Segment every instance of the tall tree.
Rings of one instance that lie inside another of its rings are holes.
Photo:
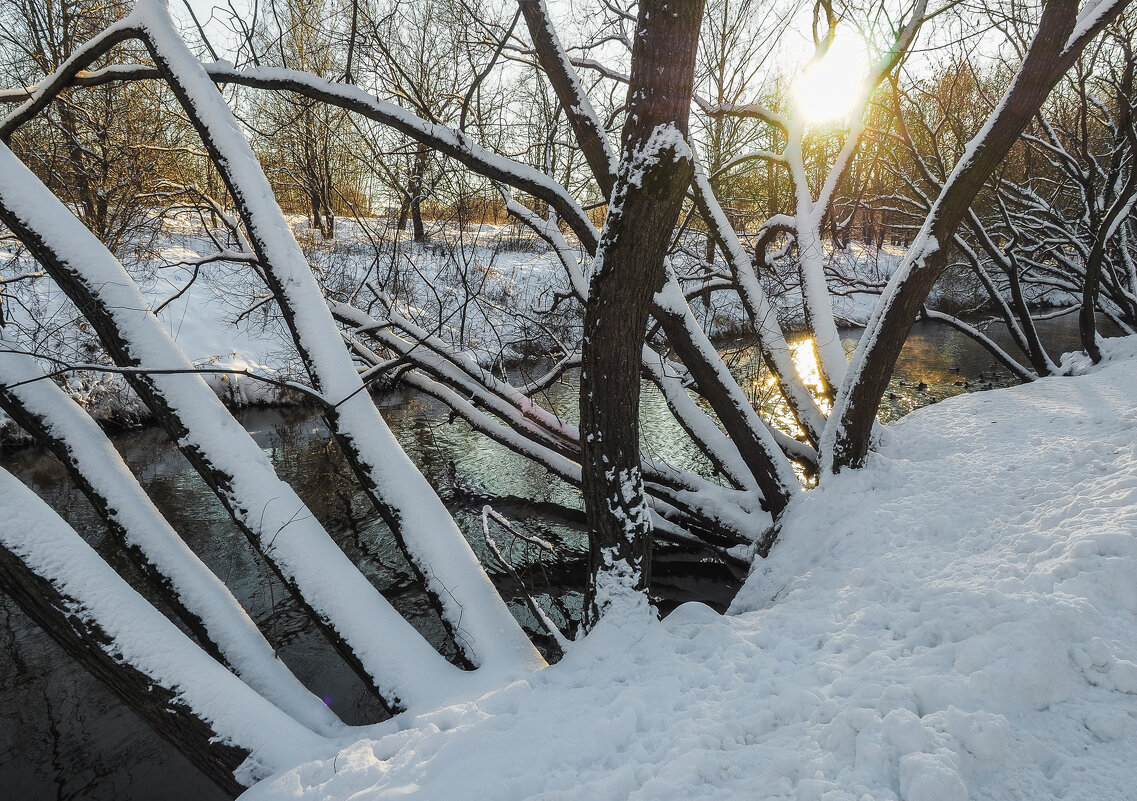
[[[644,495],[639,437],[640,368],[646,325],[654,296],[666,283],[664,257],[690,181],[692,160],[688,137],[688,121],[703,3],[647,0],[641,2],[633,45],[625,124],[621,137],[620,161],[599,245],[585,313],[580,396],[584,494],[590,532],[589,620],[593,620],[630,590],[642,593],[650,578],[651,524]]]

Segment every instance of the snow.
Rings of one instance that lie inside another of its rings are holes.
[[[1063,51],[1069,52],[1078,42],[1091,33],[1094,28],[1100,27],[1103,20],[1109,16],[1115,14],[1121,0],[1089,0],[1079,12],[1074,29],[1068,38]]]
[[[558,664],[476,699],[397,719],[397,724],[369,731],[333,759],[317,759],[251,788],[243,799],[641,799],[789,799],[942,801],[1130,797],[1137,761],[1137,641],[1137,594],[1132,581],[1137,534],[1137,339],[1107,341],[1102,366],[1067,360],[1078,376],[1042,379],[1029,385],[957,397],[905,417],[863,470],[845,471],[791,503],[771,558],[759,563],[726,617],[692,602],[662,621],[605,619]]]
[[[31,572],[50,581],[66,602],[66,614],[106,635],[104,650],[144,674],[157,685],[175,692],[174,700],[189,707],[197,716],[209,723],[220,741],[250,750],[249,757],[239,770],[238,779],[249,783],[294,762],[304,754],[328,750],[328,742],[290,718],[218,664],[117,575],[111,567],[42,500],[5,470],[0,469],[0,493],[5,499],[4,515],[0,519],[0,546],[17,556]],[[103,641],[97,634],[92,641]]]

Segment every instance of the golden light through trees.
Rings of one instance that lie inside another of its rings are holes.
[[[808,122],[815,123],[835,122],[847,118],[858,104],[867,71],[867,64],[862,45],[851,38],[836,38],[827,51],[820,59],[807,65],[798,76],[794,90],[795,104]]]

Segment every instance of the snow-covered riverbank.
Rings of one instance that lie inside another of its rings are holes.
[[[243,799],[305,799],[785,799],[945,801],[1131,798],[1137,779],[1137,476],[1137,341],[1110,340],[1110,361],[1085,375],[959,397],[916,412],[889,429],[888,442],[865,470],[843,475],[801,498],[786,516],[782,542],[754,572],[726,618],[696,603],[683,606],[662,623],[643,619],[607,622],[560,663],[524,681],[465,704],[411,714],[366,730],[334,759],[307,764],[253,788]]]
[[[335,239],[322,240],[302,217],[289,219],[327,295],[365,307],[375,304],[368,283],[382,289],[414,323],[485,365],[513,364],[545,354],[556,358],[579,345],[581,309],[565,297],[569,281],[555,255],[539,240],[516,225],[437,225],[428,244],[397,241],[386,219],[339,220]],[[274,380],[304,378],[295,350],[273,302],[251,264],[218,258],[218,242],[225,242],[224,232],[206,233],[197,218],[185,214],[154,223],[153,229],[124,248],[123,261],[161,323],[225,402],[234,407],[298,402],[302,396],[281,390]],[[3,285],[3,339],[57,367],[105,362],[93,331],[49,278],[40,276]],[[88,369],[60,373],[68,389],[97,419],[128,424],[148,416],[119,375]],[[895,267],[900,255],[896,248],[876,250],[854,242],[846,250],[830,252],[832,276],[854,277],[867,285],[883,282]],[[719,292],[692,302],[693,311],[713,337],[750,330],[736,293]],[[780,321],[791,329],[803,326],[801,299],[791,279],[772,280],[769,287]],[[0,280],[36,273],[40,268],[14,239],[0,240]],[[853,323],[866,321],[877,296],[862,291],[834,296],[838,318]],[[0,411],[0,438],[17,433]]]
[[[535,311],[553,306],[555,294],[568,284],[561,267],[539,241],[508,225],[440,226],[433,244],[394,243],[386,219],[340,220],[336,239],[322,240],[302,217],[289,219],[326,294],[339,300],[352,298],[363,307],[375,302],[366,284],[371,281],[396,301],[401,312],[485,365],[514,362],[551,346],[558,336],[570,347],[577,341],[578,311],[567,306],[547,316]],[[301,394],[285,391],[274,381],[306,380],[294,347],[273,301],[251,265],[217,258],[217,244],[193,218],[173,217],[127,248],[122,260],[166,330],[217,393],[229,406],[284,405],[301,401]],[[42,275],[4,285],[1,333],[7,342],[42,358],[45,368],[105,362],[93,331],[49,278]],[[99,420],[129,424],[149,414],[118,375],[93,369],[63,371],[60,376],[69,392]],[[39,266],[16,241],[0,239],[0,280],[39,273]],[[16,434],[0,411],[0,438]]]

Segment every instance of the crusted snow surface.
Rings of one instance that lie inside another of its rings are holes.
[[[475,701],[400,720],[400,731],[355,742],[334,759],[313,762],[251,788],[245,799],[778,799],[943,801],[1132,798],[1137,761],[1137,590],[1132,579],[1137,545],[1137,342],[1115,341],[1104,364],[1074,378],[1047,378],[1027,386],[957,397],[914,413],[895,426],[887,447],[864,470],[844,472],[796,500],[788,510],[782,539],[748,581],[728,617],[689,603],[664,620],[631,627],[606,619],[559,664]]]

